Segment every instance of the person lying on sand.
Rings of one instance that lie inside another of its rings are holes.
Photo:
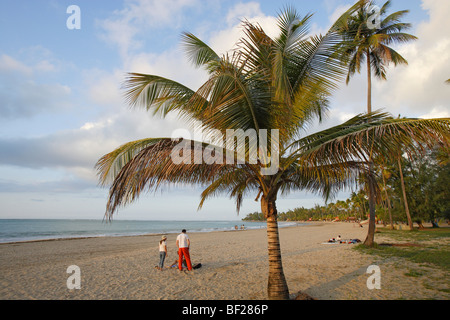
[[[340,242],[342,239],[340,235],[339,234],[336,238],[332,238],[327,241],[330,243]]]
[[[169,266],[165,268],[178,268],[178,260],[176,260]],[[203,266],[202,265],[201,263],[195,263],[197,264],[193,264],[192,268],[194,269],[198,269]],[[186,262],[184,258],[182,264],[183,269],[187,268]]]
[[[169,266],[165,268],[178,268],[178,263],[179,259],[177,259]],[[183,257],[182,266],[183,268],[187,268],[186,261]]]
[[[340,240],[336,239],[338,238],[331,238],[326,242],[322,244],[328,244],[332,243],[337,244],[354,244],[359,243],[362,241],[358,239],[341,239],[340,238],[340,236],[338,237]]]
[[[341,240],[340,243],[349,244],[354,244],[359,243],[362,241],[358,239],[347,239],[345,240]]]

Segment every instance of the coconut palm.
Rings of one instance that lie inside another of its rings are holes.
[[[399,11],[388,15],[386,14],[392,2],[388,1],[376,13],[373,0],[359,0],[356,4],[358,8],[355,14],[351,15],[346,23],[340,32],[345,40],[341,49],[342,57],[348,61],[348,70],[346,82],[348,84],[351,78],[356,72],[360,73],[363,63],[366,63],[368,87],[367,92],[367,113],[372,112],[372,72],[377,78],[386,80],[386,68],[391,62],[396,66],[399,64],[407,64],[406,60],[389,45],[396,43],[404,43],[418,39],[414,36],[402,31],[409,29],[411,25],[400,21],[403,16],[409,12],[408,10]],[[367,237],[364,243],[369,246],[374,245],[375,221],[375,193],[376,186],[372,186],[369,182],[368,186],[369,192],[369,228]],[[379,25],[374,24],[374,19],[379,21]]]
[[[372,74],[379,79],[386,80],[386,68],[391,62],[396,66],[399,64],[408,64],[406,59],[393,49],[390,45],[400,43],[404,43],[418,39],[416,37],[402,31],[411,28],[411,24],[399,21],[410,11],[406,10],[399,11],[386,16],[388,10],[391,5],[391,1],[387,1],[380,9],[380,29],[370,23],[370,19],[374,17],[374,0],[359,0],[357,4],[358,8],[355,14],[351,15],[346,23],[340,31],[345,40],[341,49],[344,56],[348,61],[349,65],[346,82],[348,84],[351,78],[356,72],[360,73],[363,64],[366,64],[368,86],[367,99],[367,112],[372,112]]]
[[[345,76],[345,67],[333,55],[336,43],[341,40],[336,31],[346,14],[323,36],[307,37],[310,15],[302,17],[292,8],[285,8],[278,17],[280,35],[275,39],[270,38],[259,25],[243,21],[244,35],[233,53],[220,56],[201,40],[189,33],[183,34],[183,43],[187,53],[194,65],[204,68],[209,75],[208,80],[195,91],[182,84],[159,76],[135,73],[129,74],[125,82],[126,95],[131,105],[145,108],[163,116],[175,112],[183,119],[197,123],[201,121],[203,130],[216,138],[214,144],[186,139],[151,138],[130,142],[103,156],[96,164],[101,185],[111,186],[105,215],[110,220],[119,208],[136,200],[143,191],[155,191],[168,184],[176,185],[195,184],[203,187],[199,207],[210,197],[226,194],[235,199],[238,211],[244,198],[251,195],[260,201],[262,212],[267,222],[269,272],[268,277],[268,298],[273,299],[288,299],[289,291],[283,270],[278,229],[276,200],[278,195],[297,190],[310,190],[329,198],[346,186],[351,185],[357,175],[367,170],[367,154],[389,154],[388,149],[406,142],[405,149],[413,152],[417,147],[444,140],[448,135],[449,120],[392,119],[386,114],[380,112],[357,116],[341,125],[305,136],[300,135],[314,119],[321,118],[328,107],[327,98]],[[237,137],[231,145],[220,139],[228,130],[235,130]],[[252,146],[255,142],[260,149],[255,158]],[[268,169],[275,164],[275,172]],[[414,139],[416,144],[409,143]]]

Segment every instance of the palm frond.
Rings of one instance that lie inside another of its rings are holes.
[[[197,141],[182,139],[174,140],[168,138],[148,139],[132,142],[122,146],[101,158],[96,166],[101,181],[106,184],[112,181],[105,216],[111,218],[118,208],[136,200],[142,192],[156,191],[169,184],[176,186],[190,185],[209,186],[203,194],[202,204],[205,198],[218,192],[224,192],[231,189],[231,196],[236,195],[236,191],[232,191],[239,185],[242,189],[238,192],[243,194],[245,187],[255,187],[255,183],[244,185],[240,176],[244,175],[247,183],[250,176],[255,182],[261,177],[258,167],[249,163],[247,154],[242,157],[237,151],[231,150]],[[233,158],[232,162],[228,157],[230,153]]]
[[[198,209],[202,208],[206,200],[214,196],[221,194],[228,193],[230,198],[236,198],[236,209],[239,214],[242,203],[242,198],[251,192],[255,192],[259,188],[259,184],[253,173],[245,168],[236,168],[235,170],[227,172],[219,177],[206,187],[201,194],[201,198]]]
[[[367,173],[368,166],[367,162],[359,161],[348,161],[344,166],[340,164],[312,165],[306,162],[298,162],[292,163],[290,167],[285,172],[283,182],[280,188],[281,193],[288,193],[293,190],[306,190],[310,192],[315,193],[327,200],[331,199],[343,190],[348,189],[357,184],[357,179],[361,173]]]
[[[194,35],[190,33],[182,33],[182,44],[189,59],[195,66],[200,67],[204,67],[211,73],[214,71],[215,67],[220,60],[220,58],[218,54],[202,41]]]
[[[292,145],[299,148],[293,154],[293,159],[322,165],[339,163],[343,164],[357,160],[367,161],[373,157],[384,157],[388,158],[393,156],[392,151],[397,149],[397,146],[402,146],[404,152],[412,154],[423,152],[426,148],[430,148],[439,143],[447,145],[450,140],[450,119],[446,118],[436,119],[393,119],[388,114],[376,112],[365,115],[359,115],[340,125],[314,134],[297,141]]]
[[[159,113],[165,117],[170,111],[176,110],[180,112],[188,110],[191,115],[197,117],[203,110],[207,103],[206,99],[189,88],[175,81],[154,75],[134,73],[130,73],[127,77],[124,83],[125,95],[128,104],[133,107],[143,107],[149,110],[153,109],[154,114]]]
[[[154,138],[148,138],[135,141],[129,142],[119,147],[113,151],[105,155],[99,159],[95,166],[96,171],[97,169],[100,184],[104,186],[111,183],[123,167],[136,156],[139,152],[148,147],[159,143],[162,139]]]

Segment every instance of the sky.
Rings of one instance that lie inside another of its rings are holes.
[[[94,166],[100,157],[126,142],[149,137],[170,137],[175,130],[189,127],[174,116],[160,118],[138,109],[131,109],[124,101],[122,85],[127,71],[154,74],[176,80],[195,90],[206,80],[206,74],[189,64],[180,46],[181,32],[191,32],[221,54],[231,50],[241,35],[240,22],[243,18],[259,23],[270,36],[277,36],[276,16],[285,6],[292,5],[303,15],[313,13],[310,34],[325,33],[336,18],[356,1],[352,0],[231,1],[222,0],[2,0],[0,15],[0,218],[103,219],[109,189],[99,186]],[[388,81],[373,81],[373,108],[408,117],[434,118],[450,116],[450,86],[444,83],[450,76],[450,0],[393,0],[392,12],[405,9],[411,10],[403,21],[413,23],[409,32],[420,38],[414,42],[393,46],[409,61],[408,65],[388,68]],[[260,211],[260,206],[253,197],[246,199],[238,217],[234,202],[225,195],[208,201],[201,211],[197,210],[201,189],[194,187],[176,188],[172,187],[160,192],[142,195],[138,201],[120,210],[114,219],[161,220],[238,220],[251,212]],[[321,126],[328,127],[338,124],[366,110],[366,74],[354,76],[349,85],[342,84],[332,97],[328,116]],[[297,192],[279,198],[277,202],[278,211],[325,204],[321,198],[309,193]],[[73,4],[79,8],[79,20],[73,20],[75,11],[68,10]],[[345,199],[351,190],[347,190],[336,197]],[[79,28],[73,28],[75,21],[79,21]]]

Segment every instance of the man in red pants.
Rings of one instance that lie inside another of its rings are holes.
[[[191,271],[192,269],[192,265],[190,259],[189,251],[190,243],[189,237],[187,236],[186,231],[187,230],[183,229],[181,235],[180,233],[177,237],[176,243],[178,248],[179,258],[179,265],[178,265],[180,272],[182,269],[182,265],[183,255],[184,255],[186,262],[188,270]]]

